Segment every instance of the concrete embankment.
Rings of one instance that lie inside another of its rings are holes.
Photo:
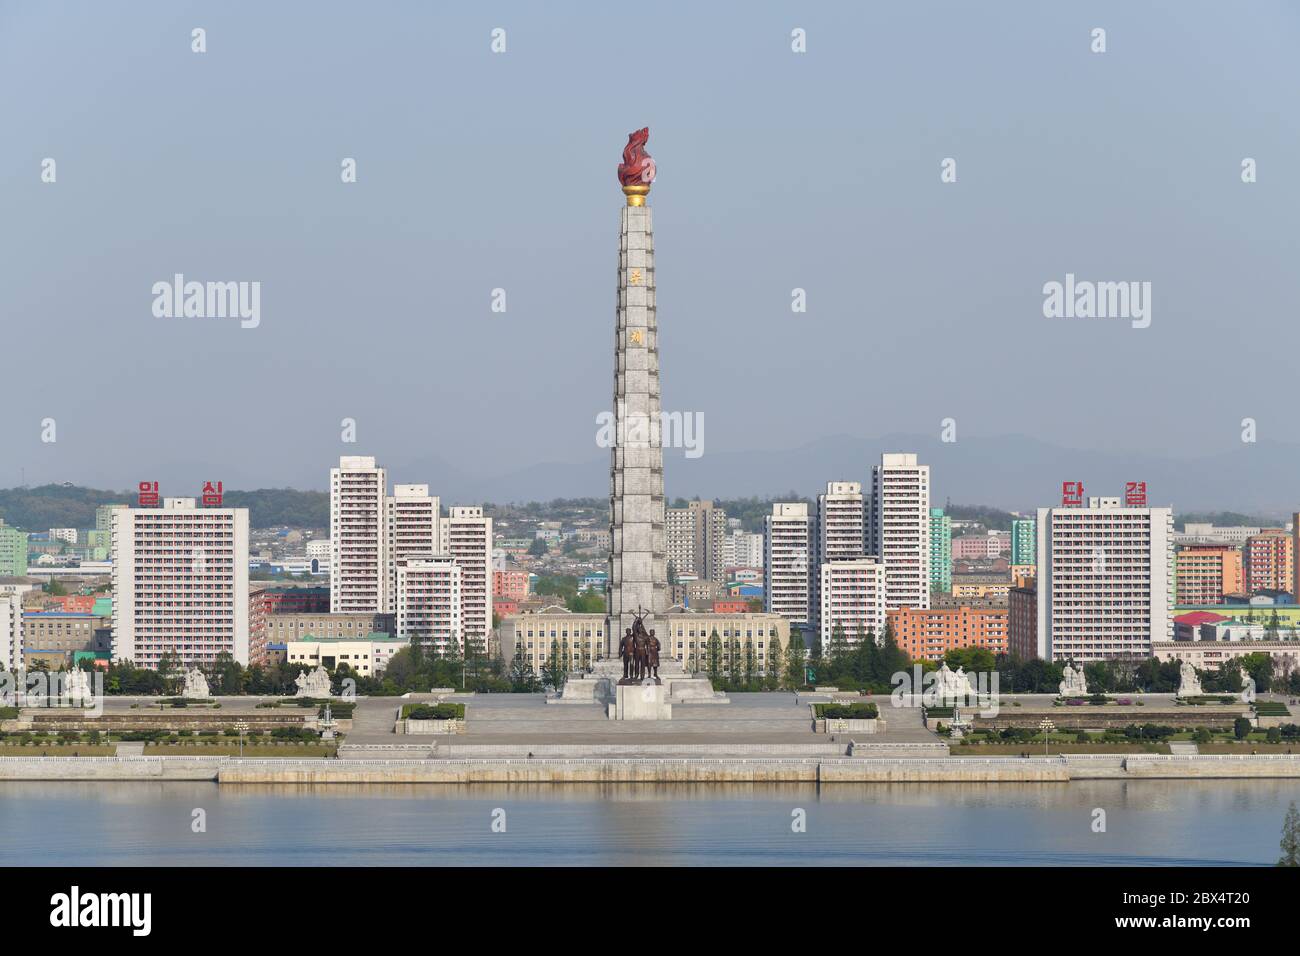
[[[163,780],[216,781],[223,784],[474,783],[639,783],[808,782],[812,783],[911,782],[1065,782],[1084,779],[1184,779],[1300,778],[1300,755],[1155,755],[1147,754],[972,758],[880,758],[804,756],[738,757],[507,757],[407,759],[277,759],[205,757],[0,757],[0,780]]]

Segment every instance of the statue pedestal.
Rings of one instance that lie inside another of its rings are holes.
[[[637,685],[616,685],[616,700],[608,705],[608,715],[610,719],[623,720],[671,720],[672,705],[666,702],[666,687],[662,684],[651,684]]]

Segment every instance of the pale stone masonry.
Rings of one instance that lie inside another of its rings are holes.
[[[614,400],[615,435],[611,458],[611,546],[609,578],[609,622],[605,632],[607,657],[613,654],[612,640],[630,626],[638,606],[652,613],[645,626],[668,607],[660,393],[652,213],[647,206],[627,206],[622,209],[619,261]]]

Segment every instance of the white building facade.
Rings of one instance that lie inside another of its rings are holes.
[[[388,611],[396,614],[398,602],[398,563],[410,559],[432,557],[441,553],[440,523],[441,519],[440,499],[436,496],[430,496],[428,484],[395,484],[392,495],[386,497],[386,559],[388,567]]]
[[[474,641],[479,648],[483,647],[492,629],[493,615],[491,566],[493,546],[492,519],[484,515],[482,507],[453,506],[441,524],[441,554],[448,556],[460,567],[461,577],[462,642]]]
[[[901,608],[926,609],[930,607],[930,466],[919,465],[916,454],[885,453],[879,465],[873,466],[869,527],[868,552],[884,562],[886,577],[886,606],[889,610]]]
[[[823,654],[828,654],[833,645],[833,636],[838,626],[846,645],[854,645],[870,634],[878,641],[883,637],[886,620],[885,590],[886,584],[885,566],[876,559],[864,558],[831,561],[821,564],[819,589],[820,603],[819,614],[820,628],[819,633]]]
[[[397,595],[396,620],[397,636],[430,649],[441,655],[463,651],[461,583],[461,568],[454,559],[446,558],[404,559],[397,564]]]
[[[333,613],[385,612],[389,610],[386,511],[387,478],[385,469],[377,467],[374,457],[344,456],[330,474],[330,531],[331,553],[330,608]]]
[[[764,552],[764,604],[766,612],[779,615],[800,626],[808,625],[811,619],[813,526],[807,503],[775,502],[772,507],[772,513],[765,517]]]
[[[225,652],[244,665],[249,664],[248,508],[196,507],[195,498],[165,498],[161,508],[116,507],[112,511],[112,652],[114,660],[129,660],[139,667],[156,669],[164,655],[173,655],[184,665],[211,665]]]
[[[1044,660],[1080,663],[1119,659],[1143,659],[1151,656],[1153,643],[1172,641],[1174,632],[1173,532],[1172,508],[1123,506],[1119,498],[1093,498],[1084,506],[1039,508],[1037,529],[1038,653]]]

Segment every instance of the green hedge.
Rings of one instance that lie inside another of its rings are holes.
[[[877,705],[873,703],[830,704],[814,704],[816,716],[820,718],[835,719],[876,719],[878,715]]]
[[[410,704],[403,706],[401,714],[403,719],[434,720],[463,719],[465,714],[465,705],[457,703],[441,703],[436,705],[416,704]]]

